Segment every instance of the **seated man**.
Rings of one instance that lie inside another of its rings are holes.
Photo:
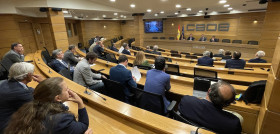
[[[193,41],[195,39],[191,33],[187,39],[189,41]]]
[[[125,87],[124,92],[126,96],[126,102],[128,102],[128,99],[131,93],[129,89],[130,85],[132,87],[137,87],[136,81],[134,77],[132,75],[131,71],[127,69],[128,61],[128,57],[127,59],[126,55],[120,55],[118,60],[119,62],[120,63],[116,66],[111,68],[109,74],[110,74],[110,78],[111,80],[119,82]]]
[[[223,57],[224,56],[223,52],[224,54],[224,50],[223,49],[219,49],[219,53],[218,54],[214,54],[213,57]]]
[[[102,57],[104,52],[104,46],[101,41],[98,41],[96,45],[94,46],[93,51],[95,53],[99,56],[97,57]]]
[[[15,43],[11,44],[11,50],[4,55],[2,61],[3,65],[8,72],[10,68],[14,63],[19,62],[23,62],[24,60],[24,55],[23,57],[24,49],[21,43]]]
[[[0,84],[1,88],[0,89],[0,119],[0,133],[3,133],[3,131],[7,125],[13,113],[17,111],[22,105],[28,102],[33,100],[33,93],[34,89],[26,85],[33,80],[39,82],[43,81],[43,77],[33,74],[34,72],[34,65],[30,63],[23,62],[19,62],[12,65],[9,71],[9,78],[10,79],[1,81]]]
[[[265,52],[263,51],[258,51],[256,54],[256,58],[252,59],[251,59],[247,62],[252,63],[267,63],[267,61],[263,59],[260,58],[265,56]]]
[[[124,48],[122,52],[124,54],[131,55],[130,50],[129,52],[129,47],[127,43],[125,43],[124,42],[123,47]]]
[[[112,47],[111,45],[111,50],[115,51],[116,52],[120,51],[118,50],[115,43],[113,43]]]
[[[225,55],[223,57],[222,55],[222,60],[232,59],[230,58],[232,58],[231,53],[230,51],[225,51]]]
[[[154,45],[153,50],[155,50],[151,52],[154,54],[161,55],[161,52],[158,51],[158,46],[156,45]]]
[[[106,79],[106,77],[100,74],[96,74],[91,71],[91,69],[90,65],[95,63],[96,60],[98,56],[93,52],[88,52],[86,55],[85,59],[81,60],[76,66],[76,67],[74,71],[73,81],[83,86],[88,87],[90,88],[88,89],[94,90],[98,92],[102,93],[102,89],[104,88],[104,84],[101,79],[101,77]]]
[[[57,72],[59,72],[64,69],[68,69],[72,72],[74,71],[74,67],[73,67],[69,65],[68,67],[68,65],[64,60],[63,62],[64,55],[62,51],[63,50],[57,49],[55,50],[53,50],[52,55],[52,56],[56,59],[54,60],[49,64],[51,64],[51,68],[55,70]],[[70,67],[70,70],[69,68]]]
[[[76,51],[75,45],[71,45],[67,48],[69,49],[64,53],[64,57],[63,60],[67,63],[68,63],[72,66],[76,66],[76,65],[79,61],[79,59],[74,56],[74,54]]]
[[[204,51],[203,56],[204,57],[199,58],[198,61],[197,65],[208,66],[213,66],[213,59],[211,58],[210,57],[211,52],[209,51]]]
[[[206,41],[208,39],[203,35],[205,34],[202,34],[200,39],[198,40],[201,41]]]
[[[165,91],[171,90],[169,89],[171,88],[170,81],[170,75],[165,73],[165,58],[159,56],[155,58],[155,69],[150,70],[147,72],[145,85],[144,87],[144,91],[145,91],[162,95],[165,107],[165,112],[167,111],[166,109],[170,103],[166,98],[165,95]]]
[[[235,99],[235,89],[228,83],[221,81],[218,82],[213,84],[212,84],[209,89],[207,94],[206,99],[200,99],[193,96],[191,96],[187,95],[182,98],[180,103],[178,107],[178,109],[181,115],[188,120],[196,124],[201,127],[204,127],[213,131],[217,133],[224,134],[240,134],[242,129],[241,124],[239,118],[235,115],[229,112],[223,110],[223,108],[229,106]]]
[[[150,46],[146,46],[146,50],[143,52],[148,53],[152,53],[150,49]]]
[[[211,37],[210,42],[218,42],[218,38],[217,40],[214,35],[213,37],[212,35],[212,39]]]
[[[236,51],[234,51],[233,55],[233,59],[230,59],[226,60],[225,68],[229,68],[240,69],[244,69],[245,65],[246,65],[246,61],[242,59],[240,59],[241,55],[241,53]]]

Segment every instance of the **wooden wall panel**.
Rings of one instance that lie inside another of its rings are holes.
[[[65,25],[68,25],[66,24],[71,23],[72,37],[68,37],[68,41],[70,46],[72,44],[73,45],[77,45],[80,41],[79,33],[80,35],[81,33],[79,31],[79,27],[78,26],[80,22],[81,21],[67,19],[65,21]],[[77,33],[75,36],[74,29],[74,25],[72,24],[76,24],[77,32]]]

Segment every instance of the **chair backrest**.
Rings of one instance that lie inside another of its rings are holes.
[[[186,55],[186,58],[193,59],[197,59],[197,56],[195,55]]]
[[[190,121],[182,116],[181,115],[179,111],[177,112],[176,113],[173,109],[172,112],[173,119],[174,119],[181,122],[186,123],[193,126],[199,127],[199,126],[191,121]]]
[[[232,40],[232,43],[235,43],[242,44],[242,40]]]
[[[181,52],[181,54],[190,55],[190,53],[186,52]]]
[[[110,53],[106,55],[106,59],[111,62],[116,63],[118,63],[118,61],[115,56],[115,54],[111,53]]]
[[[177,53],[179,52],[175,50],[171,50],[170,53]]]
[[[165,52],[165,50],[158,48],[158,51]]]
[[[0,63],[0,80],[8,79],[8,76],[9,72],[7,68],[4,64],[3,65],[1,60]]]
[[[50,63],[52,60],[52,58],[47,51],[42,51],[41,53],[47,62],[48,63]]]
[[[169,37],[169,40],[175,40],[175,37]]]
[[[137,68],[146,70],[150,70],[152,68],[150,66],[138,65],[134,65],[138,67]]]
[[[84,48],[87,54],[89,51],[89,49],[85,47]]]
[[[168,66],[168,68],[166,68],[165,72],[169,74],[176,75],[180,75],[179,66],[180,65],[171,64],[167,64]]]
[[[177,57],[181,58],[181,54],[175,53],[171,53],[172,58],[173,57]]]
[[[152,37],[152,39],[158,39],[158,37]]]
[[[199,56],[203,56],[203,54],[199,53],[194,53],[193,55]]]
[[[157,56],[146,54],[145,53],[145,57],[148,59],[153,59],[153,61],[156,57]]]
[[[230,39],[223,39],[222,42],[225,43],[230,43]]]
[[[194,77],[201,77],[208,78],[217,79],[217,72],[216,71],[206,70],[207,69],[194,68]]]
[[[126,102],[125,101],[125,99],[124,86],[122,85],[118,82],[108,79],[102,79],[104,83],[105,87],[106,91],[107,89],[108,96],[109,96],[120,101]]]
[[[65,77],[69,79],[69,80],[73,80],[73,78],[71,72],[67,69],[63,69],[59,71],[59,75],[60,74]]]
[[[248,41],[248,44],[254,45],[258,45],[258,41]]]
[[[160,39],[167,39],[164,37],[160,37]]]
[[[130,47],[134,50],[136,50],[136,47],[134,46]]]

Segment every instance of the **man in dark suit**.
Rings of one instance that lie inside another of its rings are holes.
[[[170,81],[170,75],[165,73],[165,58],[158,56],[160,57],[156,57],[155,62],[155,69],[150,70],[147,72],[145,85],[144,87],[144,91],[145,91],[162,95],[163,97],[164,104],[165,108],[165,112],[167,111],[166,109],[170,103],[165,96],[165,91],[171,90],[169,89],[171,88]],[[147,99],[149,99],[148,97]],[[158,104],[160,104],[159,102]]]
[[[116,52],[120,51],[116,48],[116,44],[114,42],[110,49]]]
[[[203,33],[201,37],[199,40],[200,41],[206,41],[207,39],[204,35]]]
[[[79,59],[74,56],[74,54],[76,51],[75,45],[70,45],[68,49],[64,54],[64,56],[63,60],[67,63],[68,63],[72,66],[76,66],[76,65],[79,61]]]
[[[24,61],[24,57],[23,52],[24,54],[24,49],[21,43],[14,43],[12,44],[11,45],[11,50],[5,54],[2,60],[2,63],[5,68],[4,70],[4,68],[0,71],[5,71],[3,70],[9,71],[10,67],[15,63],[17,62],[21,62]]]
[[[161,52],[158,51],[158,46],[156,45],[155,44],[153,48],[154,50],[152,53],[154,54],[161,55]]]
[[[146,46],[146,50],[143,52],[148,53],[152,53],[150,49],[150,46]]]
[[[214,54],[213,57],[223,57],[224,56],[223,52],[224,54],[224,50],[223,49],[219,49],[219,53],[218,54]]]
[[[4,80],[0,81],[0,111],[0,133],[3,133],[3,131],[7,125],[13,113],[17,111],[22,105],[28,102],[33,100],[33,93],[34,89],[27,86],[27,84],[33,80],[39,82],[43,81],[43,79],[41,76],[33,74],[34,72],[34,65],[30,63],[23,62],[19,62],[12,65],[9,71],[9,80]]]
[[[229,50],[225,51],[225,55],[223,56],[222,57],[222,62],[224,60],[231,59],[232,58],[231,53],[231,51],[227,51]]]
[[[94,46],[93,51],[94,52],[99,56],[97,57],[102,57],[104,52],[104,46],[101,41],[98,41],[96,45]]]
[[[128,58],[124,55],[120,55],[118,60],[119,62],[120,63],[116,66],[111,68],[109,74],[110,74],[110,78],[111,80],[119,82],[125,87],[124,92],[126,96],[126,100],[128,103],[128,95],[129,97],[131,93],[129,89],[130,85],[132,87],[137,87],[136,80],[132,75],[131,71],[127,69],[128,62]]]
[[[127,43],[125,43],[124,42],[123,47],[124,48],[122,52],[124,54],[131,55],[130,50],[129,52],[129,47]]]
[[[258,51],[256,54],[256,58],[252,59],[251,59],[247,62],[252,63],[267,63],[267,61],[263,59],[260,59],[265,56],[265,52],[263,51]]]
[[[223,110],[223,108],[229,106],[235,99],[235,89],[228,83],[221,81],[211,85],[209,89],[207,94],[206,99],[200,99],[193,96],[191,96],[187,95],[182,98],[178,108],[181,115],[188,120],[196,124],[201,127],[204,127],[213,131],[217,133],[226,134],[240,134],[242,129],[241,124],[242,120],[242,116],[236,113],[231,113]],[[238,118],[240,117],[241,119]]]
[[[189,41],[193,41],[195,39],[191,33],[187,39]]]
[[[197,65],[208,66],[213,66],[213,60],[214,59],[210,58],[210,53],[212,52],[208,51],[206,51],[203,53],[203,57],[199,58],[198,61]]]
[[[240,69],[244,69],[245,65],[246,65],[246,61],[242,59],[240,59],[241,55],[241,53],[236,51],[234,51],[233,55],[233,59],[230,59],[226,60],[225,68],[229,68]]]
[[[218,42],[218,38],[217,40],[214,35],[213,37],[212,35],[212,39],[211,37],[210,42]]]
[[[74,67],[70,66],[71,65],[67,66],[69,65],[64,61],[63,62],[64,55],[62,51],[63,50],[57,49],[55,50],[53,50],[52,55],[55,59],[49,64],[51,64],[51,68],[55,70],[57,72],[59,72],[64,69],[68,69],[68,67],[70,71],[73,72],[74,72]]]

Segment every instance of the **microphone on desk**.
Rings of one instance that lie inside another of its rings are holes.
[[[44,65],[45,64],[37,63],[49,69],[48,72],[51,74],[52,73],[49,67]],[[38,58],[38,60],[39,60],[39,59]]]
[[[34,61],[32,60],[27,60],[29,61],[25,61],[23,62],[31,63]]]
[[[105,101],[106,101],[106,98],[103,97],[98,94],[94,91],[92,91],[92,92],[101,98]],[[84,93],[90,95],[91,93],[87,91],[88,87],[86,87]]]

